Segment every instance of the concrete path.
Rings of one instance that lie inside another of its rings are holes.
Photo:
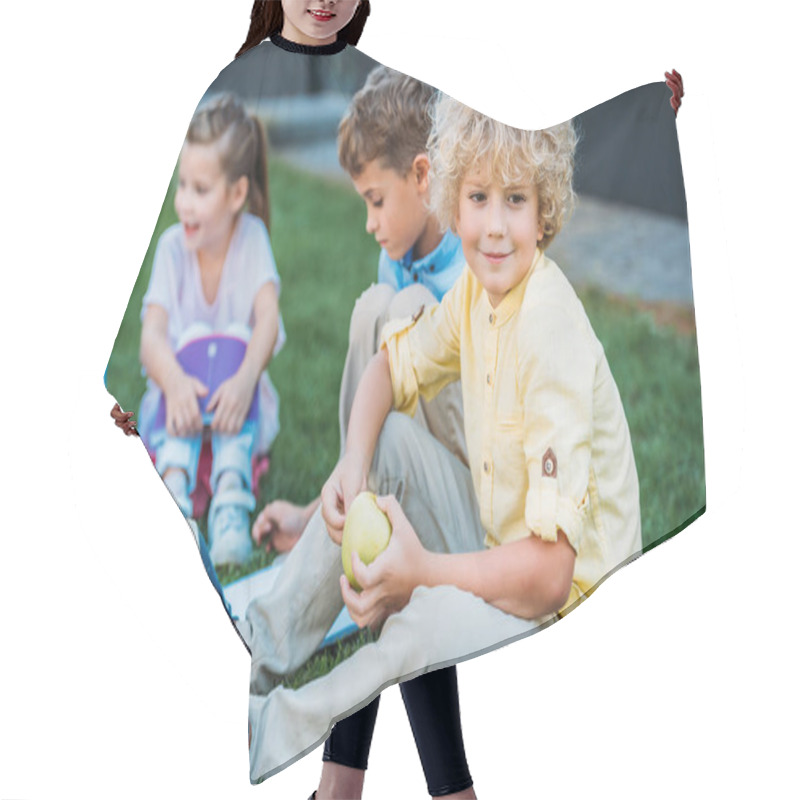
[[[584,196],[580,197],[574,214],[548,250],[548,254],[555,260],[574,283],[598,286],[611,293],[651,302],[667,301],[681,305],[693,305],[689,249],[688,227],[685,221],[671,216]]]

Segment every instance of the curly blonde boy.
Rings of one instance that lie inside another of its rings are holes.
[[[434,553],[426,542],[427,526],[449,531],[450,522],[435,510],[443,497],[459,492],[464,477],[457,467],[419,488],[422,497],[405,494],[382,502],[396,531],[387,553],[366,568],[356,560],[353,573],[364,591],[358,595],[342,582],[342,593],[354,621],[371,626],[407,605],[417,586],[456,586],[508,614],[527,620],[541,620],[581,602],[607,574],[642,550],[637,473],[624,409],[601,345],[571,284],[544,251],[561,229],[576,202],[572,184],[577,137],[571,121],[539,131],[521,130],[498,122],[444,95],[435,107],[428,151],[434,175],[430,205],[439,220],[459,233],[468,268],[438,305],[424,307],[412,318],[387,323],[382,333],[380,350],[367,367],[354,400],[344,456],[323,490],[323,515],[334,540],[339,539],[349,488],[367,479],[374,455],[395,447],[390,432],[399,428],[392,410],[412,415],[421,397],[429,401],[453,381],[461,378],[470,480],[476,516],[468,538],[479,537],[487,549],[466,553],[448,545]],[[409,475],[435,456],[424,435],[403,424],[404,448],[412,435],[422,456],[419,463],[408,465]],[[415,509],[433,509],[427,519]]]
[[[526,185],[535,186],[538,197],[539,214],[543,228],[543,237],[539,244],[541,251],[546,249],[572,213],[576,200],[573,187],[574,155],[578,139],[572,120],[544,130],[524,130],[505,125],[447,96],[442,96],[434,111],[434,121],[427,147],[436,179],[431,188],[431,207],[444,226],[453,227],[458,213],[458,194],[466,174],[477,163],[485,164],[491,176],[504,186]]]

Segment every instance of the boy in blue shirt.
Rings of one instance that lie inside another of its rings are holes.
[[[381,245],[377,281],[357,299],[351,318],[348,351],[342,377],[339,408],[340,438],[343,447],[353,398],[366,365],[378,349],[380,332],[385,322],[411,315],[422,305],[438,303],[462,273],[465,265],[460,239],[450,228],[443,232],[438,218],[430,211],[430,162],[426,150],[430,126],[430,105],[436,93],[433,87],[385,67],[377,67],[371,72],[362,88],[354,97],[339,126],[339,159],[367,207],[366,231]],[[318,497],[302,508],[284,500],[275,500],[263,509],[253,525],[253,538],[258,543],[282,553],[292,548],[320,503]],[[443,390],[431,403],[421,402],[415,419],[467,465],[460,381]]]

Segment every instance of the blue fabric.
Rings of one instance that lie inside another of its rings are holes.
[[[205,570],[212,584],[220,597],[227,612],[231,620],[235,621],[240,618],[233,614],[231,605],[225,597],[223,588],[218,577],[205,540],[202,534],[195,527],[195,538]]]
[[[216,481],[223,470],[232,470],[240,474],[247,490],[251,490],[252,476],[252,462],[257,426],[257,421],[246,420],[239,434],[229,435],[213,433],[211,441],[213,454],[211,484],[213,490],[216,486]],[[162,477],[169,468],[182,469],[189,478],[189,495],[196,489],[198,464],[202,447],[202,435],[187,437],[169,436],[164,428],[152,436],[156,455],[156,469]]]
[[[428,255],[415,261],[411,259],[411,250],[399,261],[392,260],[385,250],[381,250],[378,269],[378,282],[390,285],[398,291],[417,282],[429,289],[439,302],[455,282],[466,265],[459,237],[448,229],[437,247]]]

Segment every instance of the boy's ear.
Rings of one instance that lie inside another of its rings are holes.
[[[417,186],[422,192],[426,192],[429,187],[430,159],[426,153],[420,153],[414,159],[412,163],[411,171]]]

